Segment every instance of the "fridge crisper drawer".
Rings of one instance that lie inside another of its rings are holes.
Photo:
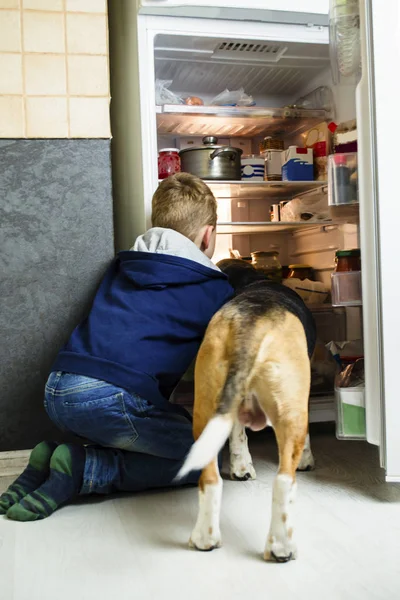
[[[350,271],[348,272],[342,272],[332,273],[331,278],[331,284],[332,306],[357,306],[362,304],[361,275],[361,271]]]
[[[359,387],[339,388],[335,387],[336,421],[336,437],[339,439],[366,439],[365,395],[365,391],[364,387]]]

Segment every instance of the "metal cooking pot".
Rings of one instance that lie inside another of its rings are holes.
[[[233,147],[217,145],[217,138],[213,136],[207,136],[202,139],[204,145],[202,146],[183,149],[179,153],[181,160],[181,171],[190,173],[207,180],[241,180],[241,159],[242,149]]]

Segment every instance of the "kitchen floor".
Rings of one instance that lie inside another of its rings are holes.
[[[197,512],[197,494],[194,488],[88,500],[63,508],[48,519],[34,523],[14,523],[0,516],[0,600],[108,600],[115,597],[121,600],[201,600],[235,600],[240,598],[320,600],[394,600],[400,598],[400,484],[385,484],[378,463],[377,449],[363,442],[338,442],[330,431],[311,431],[313,449],[317,464],[315,472],[299,474],[295,527],[299,549],[299,559],[286,564],[265,563],[261,557],[270,518],[271,488],[276,466],[276,452],[273,437],[265,433],[254,435],[250,442],[258,477],[254,482],[225,482],[222,517],[223,547],[210,553],[202,553],[187,549],[186,543]],[[11,478],[0,478],[0,492],[5,489]]]

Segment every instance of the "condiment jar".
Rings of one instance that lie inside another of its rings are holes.
[[[335,272],[340,272],[361,271],[361,266],[360,249],[352,249],[350,250],[341,250],[336,252],[336,256],[335,261],[336,263]]]
[[[288,278],[296,278],[302,280],[309,279],[307,280],[312,280],[313,276],[313,270],[310,265],[302,264],[293,264],[288,266],[290,270]]]
[[[282,267],[280,263],[278,258],[279,254],[277,251],[261,251],[257,252],[251,252],[252,264],[255,268],[261,272],[270,280],[279,283],[282,281]]]
[[[159,179],[164,179],[181,171],[181,163],[179,154],[179,150],[175,148],[164,148],[159,151],[158,162],[158,175]]]

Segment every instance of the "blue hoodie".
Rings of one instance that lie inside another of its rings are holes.
[[[89,315],[73,332],[68,342],[58,355],[52,370],[74,373],[103,380],[144,397],[160,408],[170,409],[168,398],[197,354],[208,323],[216,311],[234,295],[225,275],[188,239],[174,231],[155,227],[138,239],[133,250],[120,252],[107,271],[96,294]]]

